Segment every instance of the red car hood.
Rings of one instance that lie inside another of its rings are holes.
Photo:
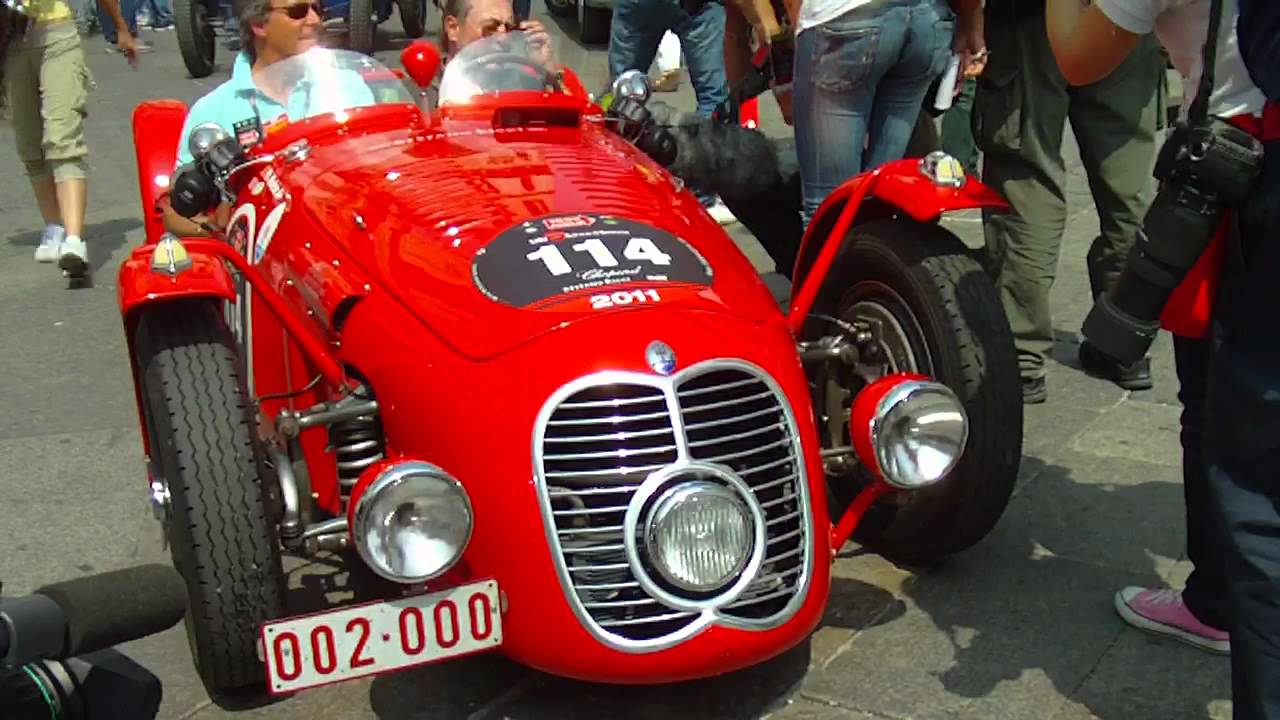
[[[679,192],[659,166],[611,133],[591,126],[500,131],[477,125],[409,139],[404,132],[371,135],[316,149],[310,161],[293,177],[311,214],[373,279],[456,351],[473,359],[491,358],[541,334],[585,317],[610,312],[693,310],[731,313],[755,321],[777,316],[779,310],[751,264],[688,192]],[[601,259],[598,248],[576,246],[608,226],[605,238],[612,250]]]

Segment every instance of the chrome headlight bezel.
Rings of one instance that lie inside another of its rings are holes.
[[[731,584],[741,573],[751,559],[754,519],[746,504],[738,494],[726,486],[706,480],[694,480],[668,486],[654,500],[644,522],[645,550],[648,558],[664,581],[681,590],[693,593],[714,593]],[[696,502],[696,498],[703,496],[725,501],[737,512],[747,538],[747,544],[738,554],[731,569],[715,582],[702,585],[681,578],[672,566],[671,559],[662,552],[662,542],[658,535],[662,523],[675,513],[687,508],[687,503]]]
[[[474,532],[475,518],[472,503],[462,483],[439,467],[422,461],[407,461],[395,464],[382,470],[356,497],[351,514],[351,540],[364,563],[378,575],[394,582],[409,584],[425,582],[441,576],[454,567],[464,554]],[[381,549],[375,548],[370,540],[377,537],[376,524],[384,523],[404,502],[397,502],[390,508],[384,507],[389,498],[396,499],[396,493],[400,493],[404,500],[412,500],[435,494],[442,497],[452,493],[452,498],[444,497],[445,502],[456,502],[455,511],[461,511],[465,517],[465,535],[456,543],[449,560],[427,572],[407,574],[392,567],[386,549],[391,543],[385,543]]]
[[[673,609],[698,612],[730,604],[753,582],[763,563],[766,549],[766,516],[751,488],[729,468],[717,464],[686,460],[651,473],[635,492],[624,517],[624,544],[632,574],[645,592]],[[647,547],[649,533],[647,524],[651,518],[654,501],[669,489],[704,481],[719,485],[737,496],[748,511],[751,522],[752,544],[747,562],[740,570],[736,579],[711,592],[691,592],[670,584],[660,573],[658,578],[653,577],[647,565],[653,562]]]
[[[954,470],[964,454],[969,434],[969,421],[963,404],[951,388],[939,382],[923,380],[908,380],[892,388],[881,398],[871,421],[870,436],[880,474],[884,481],[893,487],[906,490],[915,490],[938,483]],[[953,452],[943,467],[923,476],[918,473],[909,473],[896,462],[894,451],[902,440],[893,436],[892,429],[903,415],[919,409],[923,403],[940,403],[945,411],[953,412],[957,417],[949,421],[958,420],[961,426],[960,438]]]

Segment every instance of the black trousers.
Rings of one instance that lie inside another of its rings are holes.
[[[1182,598],[1188,608],[1201,622],[1222,630],[1230,630],[1230,616],[1227,593],[1228,587],[1223,550],[1224,544],[1211,501],[1204,453],[1205,407],[1211,345],[1208,339],[1186,338],[1174,335],[1175,360],[1179,384],[1178,397],[1182,404],[1180,441],[1183,449],[1183,479],[1186,527],[1186,549],[1194,568],[1186,583]]]
[[[1222,533],[1230,599],[1234,713],[1237,720],[1280,719],[1280,141],[1267,145],[1266,167],[1247,204],[1239,210],[1226,260],[1215,317],[1206,396],[1205,457],[1210,498]]]

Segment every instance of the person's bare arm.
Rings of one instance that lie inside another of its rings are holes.
[[[119,0],[97,0],[98,5],[106,12],[117,28],[117,45],[124,53],[132,65],[137,63],[137,49],[136,40],[131,32],[122,12]]]
[[[159,201],[166,230],[180,237],[213,237],[221,234],[226,222],[229,218],[231,207],[229,203],[222,203],[214,213],[212,217],[208,215],[198,215],[193,218],[187,218],[177,213],[171,206],[166,196]]]
[[[1046,27],[1051,48],[1061,72],[1069,84],[1078,86],[1097,82],[1115,70],[1138,44],[1140,36],[1116,25],[1095,4],[1086,4],[1086,0],[1046,0]]]

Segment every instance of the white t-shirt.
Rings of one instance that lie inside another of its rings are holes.
[[[828,22],[858,7],[871,3],[874,0],[803,0],[800,10],[797,14],[796,27],[796,35],[807,29]]]
[[[1201,76],[1202,54],[1208,31],[1210,0],[1095,0],[1095,4],[1116,25],[1135,34],[1144,35],[1154,32],[1167,51],[1184,84],[1184,115],[1195,96]],[[1265,104],[1265,97],[1252,81],[1243,62],[1238,45],[1235,20],[1238,16],[1236,0],[1224,0],[1215,71],[1215,87],[1209,101],[1209,114],[1227,117],[1243,114],[1257,114]]]

